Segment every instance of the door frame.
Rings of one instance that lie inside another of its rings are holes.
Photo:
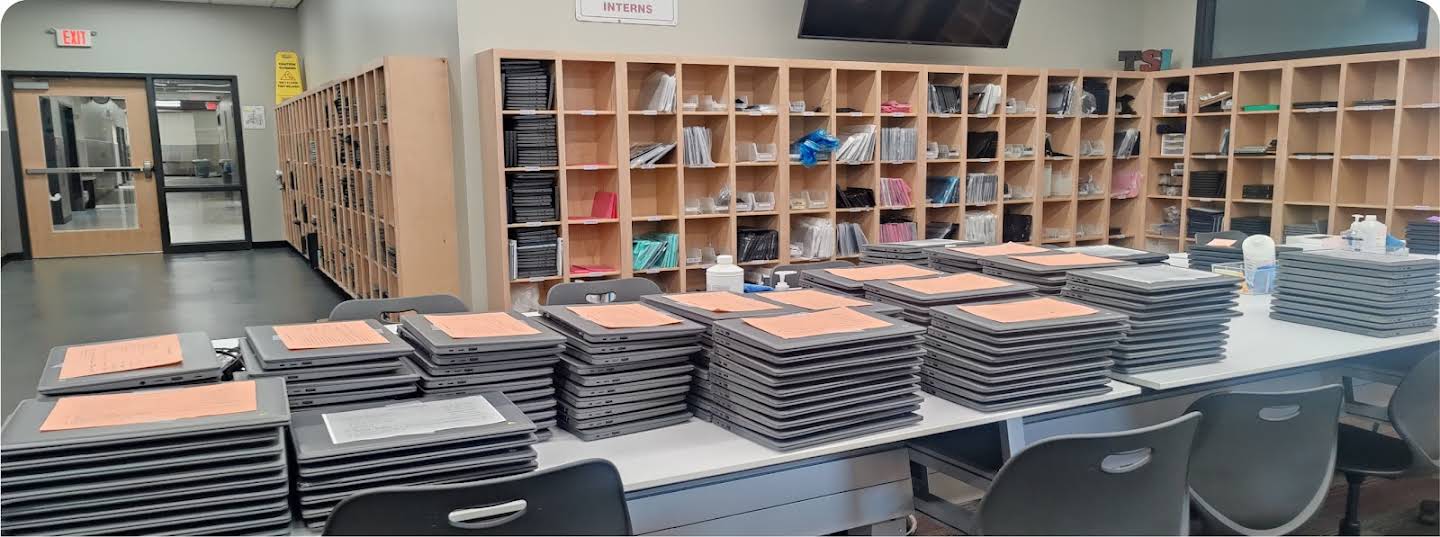
[[[232,75],[174,74],[4,70],[0,74],[4,101],[7,111],[6,118],[14,179],[22,247],[20,254],[23,260],[32,258],[23,176],[23,168],[19,155],[19,142],[14,109],[14,82],[16,78],[75,78],[130,79],[144,81],[149,114],[148,119],[151,129],[152,161],[157,163],[153,172],[156,180],[158,208],[161,225],[162,252],[166,254],[212,251],[244,250],[253,248],[253,241],[245,158],[243,129],[238,77]],[[233,124],[235,125],[236,165],[238,175],[244,236],[244,240],[175,244],[171,244],[166,191],[236,191],[235,187],[221,186],[181,187],[167,190],[161,157],[162,153],[158,120],[158,112],[154,106],[156,79],[180,79],[225,81],[231,83]]]

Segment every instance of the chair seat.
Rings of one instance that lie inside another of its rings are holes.
[[[1339,429],[1336,468],[1342,472],[1355,473],[1379,477],[1395,477],[1404,473],[1411,465],[1412,454],[1403,440],[1351,425],[1341,424]]]

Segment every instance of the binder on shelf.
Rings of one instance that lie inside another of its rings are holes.
[[[927,179],[927,202],[933,205],[946,205],[959,203],[959,177],[955,176],[929,176]]]
[[[974,206],[998,203],[999,177],[994,174],[974,172],[966,174],[966,193],[965,202],[967,206]]]
[[[641,98],[642,110],[664,113],[670,113],[674,111],[676,99],[676,77],[660,71],[656,71],[647,76],[641,89]]]
[[[930,84],[928,88],[929,95],[928,112],[934,114],[956,114],[963,112],[963,96],[962,89],[958,86]]]

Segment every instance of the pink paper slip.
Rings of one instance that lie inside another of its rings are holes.
[[[1033,264],[1052,267],[1059,266],[1098,266],[1118,264],[1123,264],[1123,261],[1106,258],[1079,253],[1066,253],[1068,254],[1012,256],[1013,259]]]
[[[1097,311],[1086,306],[1048,298],[1037,298],[1026,300],[995,304],[957,306],[960,310],[1001,323],[1008,323],[1066,318],[1092,314]]]
[[[667,298],[679,303],[717,313],[729,313],[761,311],[783,309],[779,306],[725,292],[705,292],[676,295],[672,295]]]
[[[101,374],[150,368],[180,364],[183,360],[180,341],[177,334],[166,335],[71,347],[66,350],[58,377],[62,380],[72,378]]]
[[[1235,239],[1219,238],[1214,238],[1207,243],[1206,246],[1227,247],[1231,247],[1235,245],[1236,241]]]
[[[424,315],[425,319],[446,335],[456,339],[535,335],[541,332],[504,312],[493,312],[491,313],[476,313],[460,315]]]
[[[613,304],[609,305],[577,306],[567,307],[568,310],[585,319],[603,327],[612,329],[656,327],[680,323],[680,320],[642,304]]]
[[[892,282],[896,285],[918,292],[930,295],[948,293],[974,291],[1004,287],[1012,285],[1008,282],[974,273],[961,273],[950,276]]]
[[[255,411],[257,407],[256,386],[254,380],[248,380],[181,388],[159,389],[120,393],[63,397],[59,399],[40,428],[41,432],[148,423]]]
[[[1051,251],[1047,249],[1018,243],[1005,243],[997,245],[947,248],[951,251],[983,257],[987,257],[1003,255],[1014,255],[1040,253]]]
[[[843,296],[812,290],[803,289],[801,290],[785,291],[764,293],[765,298],[793,306],[809,310],[821,310],[845,307],[854,307],[869,306],[869,303]]]
[[[829,273],[836,276],[856,281],[888,280],[940,275],[939,272],[906,264],[895,264],[891,265],[881,265],[851,268],[842,268],[824,269]]]
[[[887,323],[847,308],[838,308],[815,312],[794,314],[774,317],[752,318],[743,319],[746,323],[770,334],[785,339],[791,339],[841,333],[849,333],[891,326]]]
[[[344,321],[275,326],[274,330],[285,347],[290,350],[297,350],[383,344],[388,341],[363,321]]]

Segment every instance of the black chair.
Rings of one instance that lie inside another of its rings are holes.
[[[342,321],[374,319],[383,322],[398,322],[398,318],[392,318],[399,314],[409,312],[424,314],[458,313],[468,311],[463,302],[455,296],[443,294],[382,299],[360,299],[344,301],[334,307],[328,317],[329,321]]]
[[[1002,467],[980,504],[977,525],[980,534],[992,535],[1182,535],[1188,533],[1189,513],[1186,480],[1193,440],[1202,415],[1194,411],[1171,421],[1144,428],[1113,433],[1072,435],[1049,438],[1024,449]]]
[[[1339,528],[1341,535],[1360,535],[1361,527],[1358,511],[1362,483],[1368,476],[1392,479],[1433,474],[1440,470],[1440,379],[1440,355],[1433,354],[1419,361],[1395,389],[1388,406],[1388,421],[1398,434],[1398,438],[1375,431],[1343,423],[1339,427],[1336,469],[1345,474],[1347,485],[1346,511]],[[1422,503],[1422,510],[1434,510],[1435,502]]]
[[[1322,505],[1331,483],[1336,456],[1335,442],[1343,388],[1337,384],[1306,390],[1276,393],[1212,393],[1192,403],[1186,412],[1201,412],[1204,416],[1192,450],[1189,471],[1189,494],[1208,534],[1279,535],[1291,533],[1312,517]]]
[[[632,530],[622,483],[615,467],[608,461],[593,459],[517,476],[463,484],[381,488],[358,493],[342,501],[330,515],[323,535],[629,535]]]
[[[644,278],[622,278],[624,279],[564,283],[553,286],[548,292],[545,299],[545,305],[564,305],[621,302],[629,302],[639,300],[641,296],[659,294],[663,292],[655,282]]]

